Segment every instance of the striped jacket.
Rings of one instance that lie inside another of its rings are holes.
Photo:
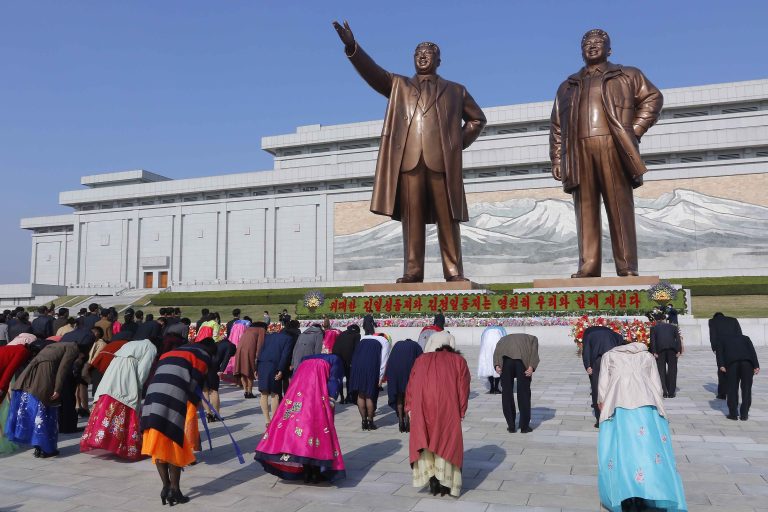
[[[196,405],[200,402],[196,391],[204,383],[211,358],[199,344],[185,344],[161,356],[154,375],[149,385],[143,407],[140,426],[142,431],[152,428],[165,435],[178,445],[183,446],[187,401]]]

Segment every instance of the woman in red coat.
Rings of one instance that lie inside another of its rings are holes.
[[[10,344],[0,347],[0,455],[11,453],[16,450],[16,445],[6,439],[3,431],[9,413],[10,405],[10,398],[8,398],[9,387],[17,370],[32,357],[32,352],[28,345],[37,339],[33,334],[23,333],[16,337]]]
[[[409,458],[413,471],[413,487],[420,487],[429,483],[432,494],[459,496],[462,482],[461,473],[463,462],[463,441],[461,423],[468,406],[470,375],[466,361],[451,345],[446,344],[431,353],[426,353],[417,358],[412,369],[406,393],[405,408],[410,418],[410,443]]]

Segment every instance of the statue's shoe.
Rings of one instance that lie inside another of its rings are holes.
[[[395,281],[397,282],[395,283],[418,283],[423,282],[423,278],[420,278],[416,276],[409,275],[405,275]]]
[[[637,276],[640,274],[636,271],[634,270],[619,270],[618,272],[617,270],[617,275],[622,277],[633,276]]]
[[[588,273],[580,271],[578,271],[578,272],[571,275],[571,278],[584,278],[601,277],[599,273],[595,274],[596,273]]]
[[[469,279],[460,274],[458,275],[451,276],[447,278],[446,277],[446,282],[464,282],[469,281]]]

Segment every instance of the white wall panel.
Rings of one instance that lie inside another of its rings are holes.
[[[228,217],[227,272],[226,280],[256,279],[265,277],[265,233],[266,209],[256,209],[254,210],[240,210],[227,212]]]
[[[276,235],[275,253],[276,277],[285,279],[315,277],[317,273],[316,269],[317,257],[317,206],[313,204],[298,206],[282,206],[276,209]]]
[[[186,283],[196,281],[210,281],[216,279],[217,251],[218,238],[217,233],[217,212],[185,214],[182,219],[181,270],[180,280]]]

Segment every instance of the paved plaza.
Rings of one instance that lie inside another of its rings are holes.
[[[541,366],[533,377],[533,434],[507,433],[500,405],[500,395],[487,395],[481,381],[474,378],[468,414],[463,424],[465,445],[464,485],[461,498],[433,498],[424,490],[411,487],[407,435],[398,433],[396,417],[386,404],[385,394],[379,398],[378,431],[362,433],[356,406],[341,405],[335,419],[347,469],[347,479],[337,485],[288,483],[264,472],[251,455],[264,428],[257,400],[243,400],[241,391],[223,383],[222,389],[223,414],[246,455],[246,465],[238,464],[221,424],[212,425],[214,450],[200,453],[200,463],[182,474],[182,491],[193,499],[187,505],[177,505],[185,511],[352,512],[372,511],[465,512],[600,510],[596,474],[596,430],[590,415],[587,377],[573,347],[541,347]],[[756,377],[749,422],[726,420],[723,401],[714,399],[714,359],[710,349],[698,347],[690,349],[680,361],[678,398],[666,400],[677,460],[690,510],[729,511],[768,510],[768,382],[763,374]],[[78,435],[61,435],[60,458],[34,459],[29,449],[0,460],[0,511],[81,512],[119,510],[147,512],[164,509],[159,501],[160,481],[150,460],[131,463],[79,453]],[[478,347],[464,347],[471,371],[476,369]],[[758,346],[758,357],[768,361],[768,349]]]

